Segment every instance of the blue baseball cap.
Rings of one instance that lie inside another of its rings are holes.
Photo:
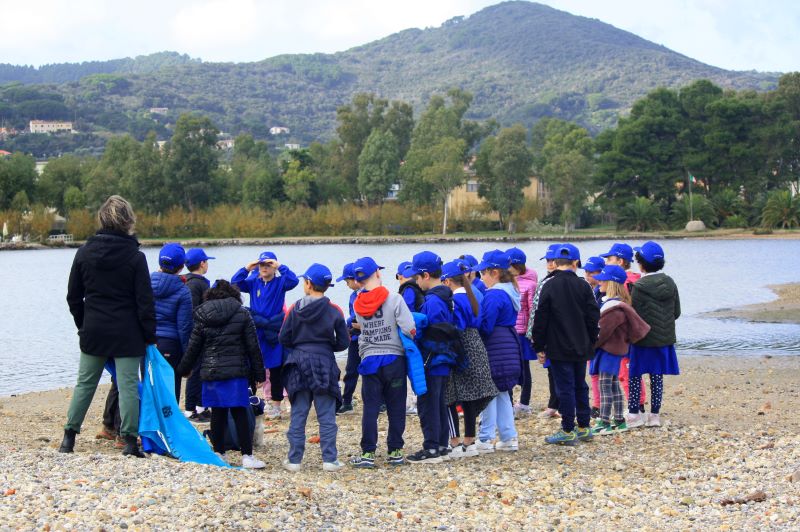
[[[204,261],[211,259],[215,259],[215,257],[208,256],[202,248],[192,248],[186,251],[185,258],[185,263],[190,266],[197,265]]]
[[[599,255],[604,258],[612,256],[618,257],[627,261],[630,262],[633,260],[633,250],[631,246],[627,244],[621,243],[614,243],[611,248],[609,252]]]
[[[411,267],[408,271],[412,273],[412,275],[418,275],[424,273],[429,273],[441,270],[443,263],[442,259],[436,254],[430,251],[424,251],[414,255],[412,259],[412,263]]]
[[[336,283],[347,279],[355,279],[355,273],[353,269],[354,263],[346,263],[343,268],[342,275],[336,279]]]
[[[475,271],[481,271],[490,268],[508,269],[510,266],[510,258],[508,254],[500,250],[495,249],[484,253],[481,263],[472,268]]]
[[[161,267],[170,268],[183,267],[185,264],[186,255],[183,247],[176,243],[166,243],[161,249],[159,253],[159,264]]]
[[[633,250],[639,254],[646,261],[650,263],[657,259],[665,259],[663,248],[657,243],[653,241],[649,241],[639,247],[634,247]]]
[[[464,256],[463,254],[463,259],[459,259],[457,260],[462,260],[465,264],[471,268],[472,268],[477,265],[479,261],[472,255],[466,254]]]
[[[277,260],[277,256],[272,252],[268,251],[265,251],[260,254],[258,258],[258,262],[261,263],[265,262],[269,260]]]
[[[589,273],[600,272],[605,266],[605,262],[603,258],[595,256],[589,258],[583,266],[584,270]]]
[[[442,271],[441,280],[454,277],[471,271],[469,266],[465,264],[463,260],[459,259],[454,260],[444,264],[441,268]]]
[[[557,250],[561,247],[562,243],[555,243],[549,245],[544,256],[539,259],[542,260],[553,260],[556,258],[555,254]]]
[[[568,243],[564,243],[556,250],[555,254],[554,259],[560,259],[575,260],[580,261],[580,254],[579,249],[575,246]]]
[[[615,265],[606,265],[599,274],[592,276],[599,281],[611,281],[623,284],[627,281],[627,275],[625,271],[621,266]]]
[[[505,251],[510,256],[510,264],[525,264],[527,260],[526,254],[520,249],[516,247],[512,247]]]
[[[403,261],[398,265],[396,275],[399,275],[405,277],[410,277],[406,275],[405,276],[406,271],[413,265],[410,261]]]
[[[385,267],[380,266],[370,257],[363,257],[356,260],[353,264],[354,279],[358,281],[363,281],[370,277],[377,271]]]
[[[333,284],[332,280],[333,276],[329,268],[319,263],[314,263],[309,266],[305,273],[299,276],[308,280],[313,284],[319,287],[323,287],[332,286]]]

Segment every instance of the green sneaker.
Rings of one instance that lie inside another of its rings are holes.
[[[611,429],[611,423],[603,420],[598,420],[592,428],[592,434],[597,435],[603,434],[607,430]]]
[[[406,465],[405,457],[401,449],[397,449],[390,452],[387,457],[387,464],[391,466],[399,466]]]
[[[614,434],[615,433],[625,432],[629,430],[629,429],[625,421],[624,420],[622,421],[615,421],[613,427]]]
[[[575,431],[569,432],[565,432],[563,429],[552,435],[545,438],[545,442],[549,444],[553,444],[575,446],[578,442],[577,436]]]
[[[375,452],[366,452],[361,455],[350,460],[350,465],[356,468],[370,469],[375,467]]]
[[[588,427],[577,427],[576,431],[575,429],[577,439],[581,441],[591,441],[594,436],[592,428]]]

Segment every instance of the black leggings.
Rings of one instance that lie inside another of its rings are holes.
[[[555,381],[552,373],[551,368],[547,368],[549,388],[549,393],[548,408],[555,410],[558,410],[559,406],[559,401],[558,394],[556,390]]]
[[[476,434],[476,424],[478,413],[476,407],[476,402],[472,401],[457,403],[461,405],[464,415],[464,436],[468,438],[475,438]],[[460,438],[459,423],[459,416],[455,404],[449,406],[450,422],[450,438]]]
[[[219,407],[213,407],[211,411],[211,418],[210,427],[212,439],[212,445],[215,452],[221,453],[225,453],[225,435],[227,430],[228,416],[229,410],[234,420],[235,425],[240,448],[242,455],[251,455],[253,451],[252,448],[252,441],[250,435],[248,417],[246,407],[233,407],[229,408]]]
[[[283,391],[284,387],[282,365],[269,369],[270,388],[271,400],[277,402],[281,402],[283,399]]]

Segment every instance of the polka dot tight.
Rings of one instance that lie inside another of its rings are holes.
[[[663,396],[663,375],[656,375],[650,374],[651,396],[651,412],[655,414],[659,414]],[[628,410],[632,414],[639,413],[640,409],[641,383],[641,379],[637,378],[630,378],[629,383]]]

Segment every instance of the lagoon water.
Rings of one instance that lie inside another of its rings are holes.
[[[800,240],[691,240],[663,241],[667,258],[666,272],[674,278],[680,289],[683,315],[678,322],[678,354],[737,355],[800,355],[800,325],[782,324],[761,324],[701,317],[703,312],[775,299],[767,285],[800,281],[797,261],[800,256]],[[76,249],[2,251],[0,260],[0,396],[75,385],[79,351],[76,330],[65,300],[67,279]],[[394,273],[397,264],[423,249],[430,249],[448,260],[466,252],[480,257],[484,251],[499,246],[492,242],[435,244],[304,245],[284,246],[274,249],[280,260],[299,274],[312,262],[323,262],[338,275],[344,263],[368,254],[387,267],[384,283],[391,289],[397,289]],[[228,278],[240,267],[256,258],[262,249],[254,247],[205,248],[216,260],[210,261],[209,279]],[[539,260],[546,246],[546,242],[525,242],[518,245],[527,253],[529,266],[534,267],[541,278],[544,274],[544,262]],[[578,244],[584,258],[607,251],[612,241],[591,241]],[[339,283],[328,292],[331,299],[346,310],[349,292],[344,283]],[[156,269],[158,248],[145,248],[150,269]],[[302,296],[302,288],[298,287],[287,295],[287,304]]]

